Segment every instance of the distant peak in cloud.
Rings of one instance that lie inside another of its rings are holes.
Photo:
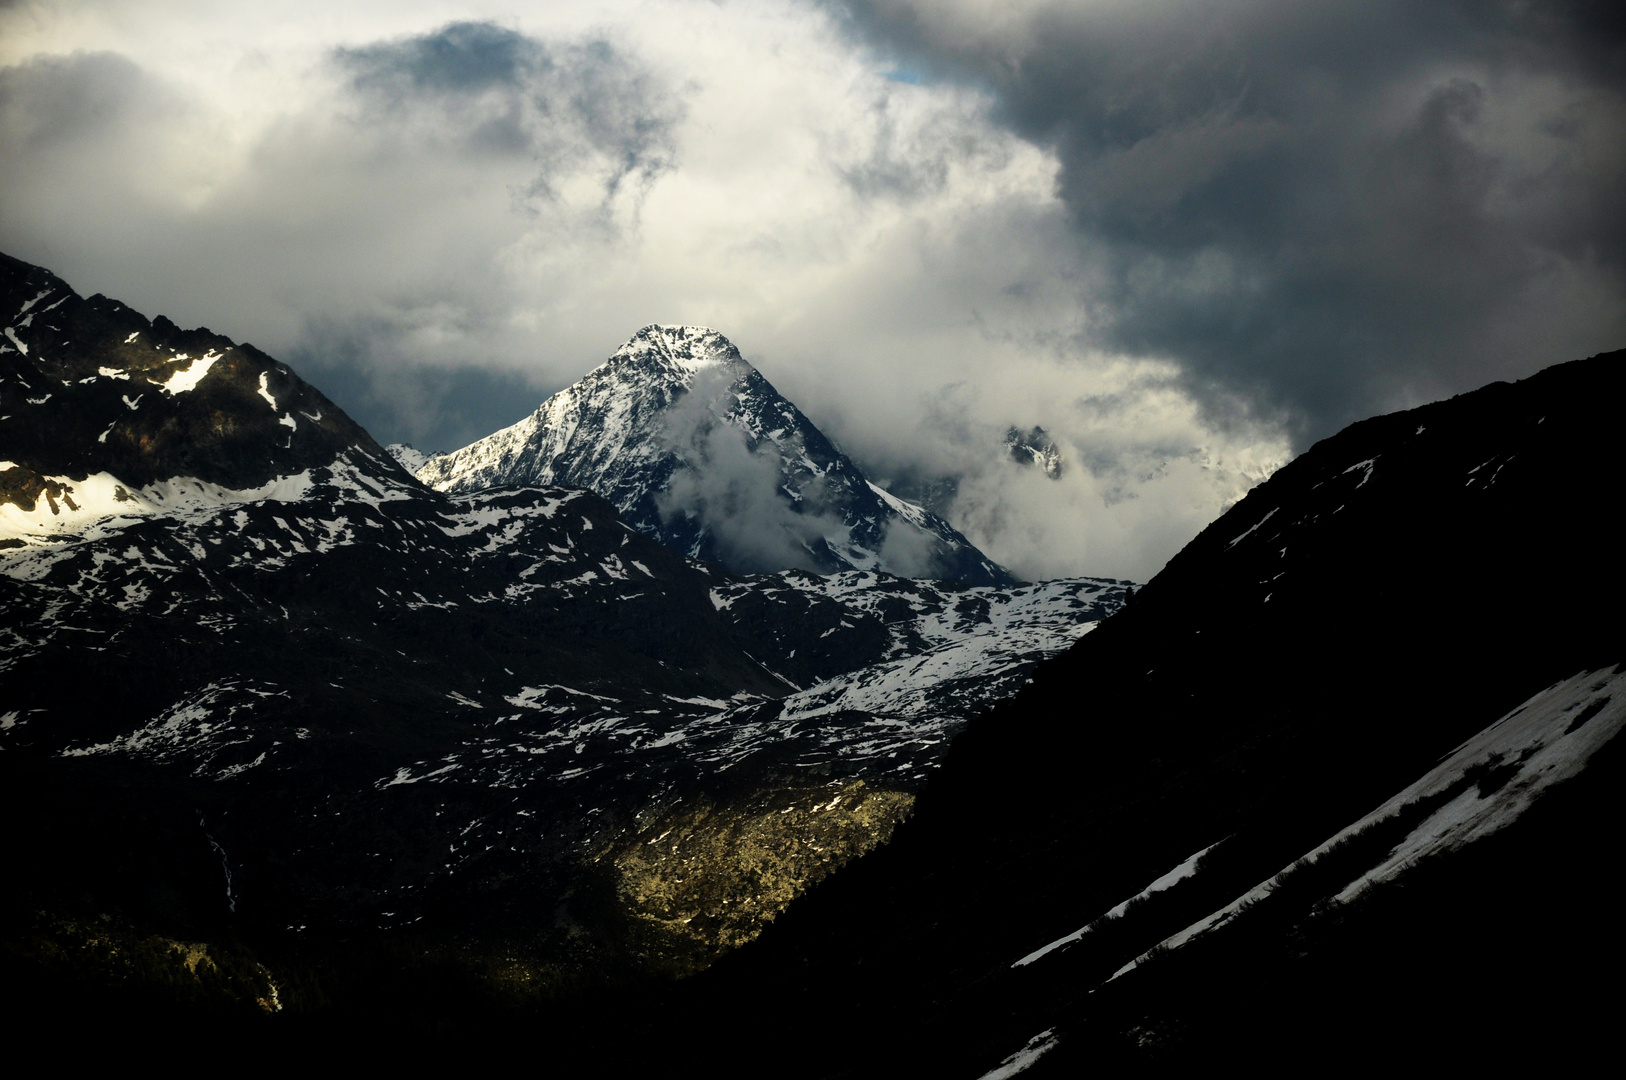
[[[1044,475],[1053,480],[1061,477],[1064,466],[1062,452],[1042,426],[1036,426],[1025,432],[1013,426],[1007,432],[1004,440],[1013,461],[1020,465],[1037,466]]]

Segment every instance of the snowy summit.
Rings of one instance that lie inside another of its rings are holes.
[[[443,492],[467,493],[498,485],[554,484],[591,489],[613,503],[630,525],[683,553],[712,560],[739,572],[877,570],[912,577],[956,578],[970,584],[1004,584],[1014,580],[944,520],[879,488],[746,360],[727,338],[708,327],[651,325],[640,330],[607,361],[552,397],[521,422],[449,454],[431,458],[416,472],[420,480]]]

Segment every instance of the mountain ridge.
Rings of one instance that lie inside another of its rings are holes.
[[[210,339],[207,367],[173,336],[112,365],[133,316],[85,300],[88,358],[55,353],[68,313],[26,268],[0,280],[3,480],[12,477],[0,562],[0,799],[18,885],[0,897],[0,974],[31,991],[17,1019],[43,1030],[186,1020],[196,1037],[286,1034],[307,1049],[337,1038],[547,1046],[555,1064],[585,1072],[663,1068],[726,1020],[693,1059],[706,1075],[1049,1075],[1275,1057],[1318,1064],[1329,1051],[1381,1060],[1446,1050],[1479,1064],[1552,1041],[1608,1046],[1618,994],[1581,992],[1625,955],[1605,855],[1620,843],[1626,638],[1609,616],[1626,600],[1626,575],[1605,517],[1626,354],[1609,354],[1347,428],[1283,468],[1205,530],[1125,605],[1123,583],[1096,579],[1017,587],[911,580],[866,570],[738,576],[643,536],[604,498],[579,488],[496,486],[465,496],[430,491],[324,411],[329,428],[278,405],[317,399],[241,347]],[[223,461],[216,481],[194,478],[183,434],[208,426]],[[48,419],[70,399],[104,413],[51,439]],[[147,479],[96,505],[80,498],[124,467]],[[158,424],[126,447],[99,418]],[[209,983],[181,958],[218,957]]]
[[[635,527],[679,551],[747,573],[799,568],[825,573],[851,569],[892,571],[903,576],[956,578],[970,584],[1012,584],[1015,580],[942,519],[879,488],[792,404],[776,391],[727,338],[711,328],[655,324],[639,330],[606,361],[554,396],[520,422],[452,453],[433,456],[416,473],[437,491],[466,492],[508,483],[559,483],[589,488],[609,499]]]
[[[227,489],[254,488],[312,465],[327,464],[339,451],[354,450],[373,460],[379,473],[404,481],[397,465],[370,436],[317,390],[259,350],[203,328],[184,331],[162,315],[152,320],[100,294],[84,300],[52,273],[0,253],[0,291],[9,309],[0,346],[0,413],[8,419],[0,434],[0,460],[12,462],[12,475],[0,502],[23,510],[22,488],[42,491],[62,483],[106,472],[135,487],[184,475]]]
[[[412,477],[326,398],[277,361],[206,331],[183,331],[102,298],[84,301],[47,272],[13,261],[0,281],[0,318],[10,319],[0,357],[0,482],[38,476],[46,486],[0,507],[0,790],[14,829],[21,886],[0,907],[0,961],[38,926],[119,915],[177,940],[244,943],[297,966],[358,939],[366,950],[409,938],[416,957],[455,947],[520,965],[543,981],[576,969],[603,975],[693,970],[753,937],[798,891],[891,834],[956,729],[1119,606],[1124,583],[1095,578],[1009,587],[915,580],[869,571],[740,576],[674,551],[628,526],[605,499],[581,488],[500,485],[467,496],[434,492]],[[53,426],[59,409],[82,406],[97,422]],[[283,1002],[314,1001],[283,985]]]

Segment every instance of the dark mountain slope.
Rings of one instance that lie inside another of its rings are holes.
[[[204,329],[183,330],[162,316],[152,321],[120,303],[100,295],[82,299],[51,272],[0,254],[0,318],[6,319],[0,357],[0,460],[13,466],[0,469],[0,502],[31,510],[54,474],[81,480],[94,473],[109,472],[132,487],[181,475],[229,488],[245,489],[328,462],[343,450],[355,449],[372,457],[379,472],[404,480],[401,470],[366,433],[318,391],[260,351]]]
[[[1617,612],[1626,595],[1619,541],[1605,511],[1617,482],[1615,408],[1626,380],[1626,356],[1616,353],[1550,369],[1528,380],[1358,424],[1306,452],[1199,536],[1121,612],[1065,655],[1041,666],[1031,685],[967,729],[895,842],[805,897],[755,945],[696,982],[695,1010],[741,1010],[740,1027],[769,1033],[720,1067],[750,1072],[749,1060],[788,1035],[780,1016],[821,1034],[820,1045],[782,1063],[785,1073],[980,1075],[1033,1039],[1075,1047],[1053,1061],[1100,1064],[1109,1050],[1127,1065],[1153,1049],[1180,1053],[1182,1016],[1159,1029],[1158,996],[1179,990],[1152,966],[1093,994],[1121,965],[1251,890],[1423,775],[1461,742],[1548,685],[1591,669],[1599,687],[1626,651]],[[1516,904],[1484,882],[1544,865],[1541,839],[1497,839],[1522,853],[1499,871],[1470,846],[1477,870],[1430,870],[1487,910],[1473,925],[1519,917]],[[1376,859],[1446,797],[1477,805],[1519,761],[1490,755],[1465,764],[1465,780],[1371,834],[1365,860]],[[1015,961],[1074,931],[1182,865],[1190,878],[1146,898],[1079,945],[1014,968]],[[1260,1053],[1298,1044],[1273,1019],[1229,1003],[1230,1051]],[[1350,966],[1373,933],[1352,908],[1339,956],[1307,985],[1335,985],[1343,971],[1355,996],[1373,988],[1371,971]],[[1601,789],[1612,768],[1601,764],[1576,778],[1570,804],[1619,808]],[[1619,847],[1619,816],[1564,836],[1565,850]],[[1535,925],[1524,927],[1549,967],[1574,973],[1576,963]],[[1581,865],[1558,881],[1543,916],[1559,915],[1567,889],[1589,888],[1589,869]],[[1320,872],[1334,893],[1369,864],[1347,854]],[[1274,940],[1279,954],[1322,891],[1309,890]],[[1265,963],[1245,950],[1205,975],[1212,989],[1238,964]],[[1348,1041],[1368,1037],[1332,1016],[1316,1030]],[[1428,960],[1417,956],[1390,980],[1419,978]],[[1541,991],[1504,987],[1523,1008]],[[1210,1023],[1189,1047],[1218,1046]],[[1290,999],[1288,982],[1275,981],[1272,1001]],[[1597,710],[1575,698],[1577,721]],[[1483,1032],[1500,1013],[1475,1013]],[[1405,910],[1444,910],[1425,899]]]
[[[8,259],[0,272],[0,696],[0,817],[7,821],[12,887],[0,897],[0,965],[16,961],[28,986],[85,963],[92,983],[149,943],[164,984],[173,943],[239,948],[249,983],[271,957],[287,1008],[322,1012],[337,984],[366,1001],[427,955],[464,978],[487,962],[506,972],[491,994],[695,966],[749,938],[807,883],[888,836],[954,730],[1119,606],[1123,583],[1082,579],[1011,588],[909,580],[873,572],[737,576],[681,555],[628,527],[605,500],[579,488],[501,487],[458,498],[426,489],[310,385],[252,348],[141,316],[105,298],[80,299],[47,272]],[[366,978],[344,975],[358,954],[381,966]],[[286,978],[315,964],[325,971],[297,989]],[[123,1005],[152,988],[137,978]],[[417,1018],[441,1005],[403,1004]],[[64,975],[70,999],[86,985]]]

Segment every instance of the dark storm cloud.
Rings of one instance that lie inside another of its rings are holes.
[[[354,72],[357,85],[387,94],[401,94],[406,92],[471,93],[497,86],[518,86],[536,69],[549,65],[547,51],[540,43],[514,31],[487,23],[453,23],[432,33],[395,42],[338,51],[339,61]]]
[[[1286,418],[1302,444],[1365,414],[1626,343],[1626,154],[1626,36],[1614,5],[1364,2],[1037,6],[1026,20],[944,17],[942,9],[891,0],[852,0],[853,26],[931,77],[972,81],[996,95],[1003,123],[1059,155],[1059,191],[1092,265],[1092,340],[1111,349],[1174,359],[1220,421],[1240,398],[1255,413]]]
[[[460,22],[426,34],[331,52],[356,108],[351,123],[377,159],[396,162],[421,176],[462,176],[472,185],[490,185],[494,176],[505,177],[512,207],[523,215],[508,226],[516,237],[540,220],[564,236],[578,231],[611,234],[635,220],[642,193],[675,163],[675,128],[683,116],[683,101],[639,62],[604,40],[546,41],[489,23]],[[432,452],[458,448],[520,419],[557,386],[540,384],[480,355],[480,342],[504,341],[512,297],[490,261],[408,287],[374,305],[372,314],[308,318],[289,359],[373,433]],[[497,230],[480,242],[489,255],[506,243],[501,227],[482,220],[472,228]],[[447,251],[458,245],[436,237],[433,245]]]
[[[404,441],[428,453],[452,451],[520,420],[554,390],[520,374],[473,366],[445,367],[400,362],[398,343],[404,332],[399,325],[379,320],[320,321],[308,325],[301,344],[287,352],[287,361],[299,375],[315,385],[381,442]]]
[[[596,168],[609,200],[629,180],[647,184],[673,166],[673,129],[682,117],[681,99],[608,41],[596,39],[565,43],[546,42],[491,23],[459,22],[424,35],[334,52],[334,57],[376,119],[400,123],[426,119],[439,122],[445,135],[465,150],[498,155],[530,155],[538,165],[537,177],[526,195],[553,199],[560,174],[588,166]]]

